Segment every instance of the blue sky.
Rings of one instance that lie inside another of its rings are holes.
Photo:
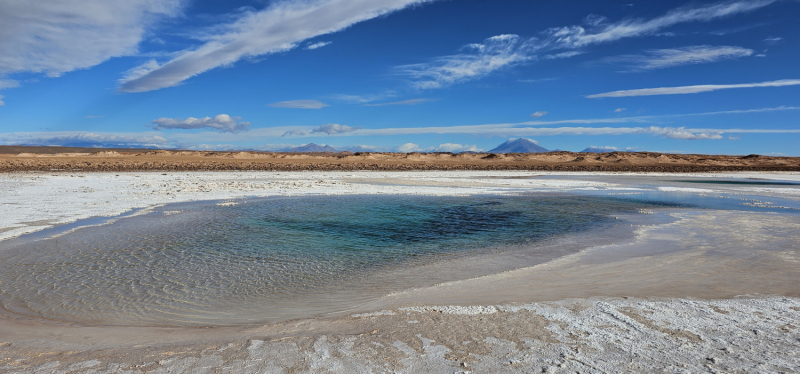
[[[703,1],[664,1],[380,0],[189,1],[185,0],[51,0],[34,2],[9,0],[0,5],[0,144],[279,150],[312,142],[352,150],[401,151],[486,151],[510,138],[526,137],[546,148],[578,151],[590,146],[681,153],[800,155],[800,47],[800,2],[791,0]]]

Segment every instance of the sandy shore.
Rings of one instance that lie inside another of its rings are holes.
[[[345,317],[291,321],[267,326],[227,328],[182,328],[86,326],[26,318],[0,317],[0,372],[412,372],[699,372],[800,372],[800,258],[800,214],[673,209],[653,212],[671,218],[670,223],[634,227],[634,237],[589,249],[538,266],[388,295]],[[508,194],[575,191],[626,194],[648,191],[674,191],[726,198],[761,196],[763,200],[800,202],[800,185],[691,185],[675,180],[746,178],[800,181],[799,173],[651,174],[490,172],[383,173],[377,172],[309,172],[301,173],[187,173],[0,173],[0,205],[5,213],[0,218],[0,233],[5,239],[89,217],[109,217],[164,203],[199,200],[232,200],[250,196],[275,196],[349,194],[420,194],[433,195]]]

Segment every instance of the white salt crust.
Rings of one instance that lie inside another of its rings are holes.
[[[615,178],[645,176],[655,180],[662,177],[701,178],[750,178],[800,181],[800,173],[720,173],[698,174],[624,173],[590,173],[453,171],[449,172],[192,172],[170,173],[153,172],[133,173],[60,173],[54,174],[35,172],[0,174],[0,240],[92,217],[112,217],[137,209],[168,203],[204,200],[231,200],[247,197],[372,194],[439,195],[514,194],[533,192],[604,191],[620,193],[661,189],[670,192],[670,186],[641,186],[614,182]],[[749,192],[770,195],[800,197],[800,188],[777,188],[753,186],[726,186],[702,190],[708,193],[730,192],[737,193]],[[237,201],[225,201],[220,204],[235,204]],[[519,179],[522,177],[547,177],[543,178]]]

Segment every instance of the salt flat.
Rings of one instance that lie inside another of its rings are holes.
[[[746,211],[706,209],[673,209],[640,212],[642,218],[658,214],[670,220],[632,227],[634,235],[616,242],[584,247],[580,252],[532,267],[391,294],[355,310],[349,316],[289,321],[270,325],[200,329],[155,327],[87,326],[15,316],[0,319],[0,372],[477,372],[800,372],[800,272],[800,215],[775,210],[758,211],[781,200],[788,206],[800,202],[800,185],[719,184],[687,185],[682,179],[705,180],[800,181],[799,173],[657,174],[502,172],[302,172],[294,173],[194,172],[190,173],[17,173],[0,175],[2,214],[0,219],[1,236],[9,238],[90,217],[106,217],[173,202],[214,199],[224,203],[251,196],[381,194],[467,195],[572,192],[625,195],[651,191],[736,200]],[[636,222],[636,216],[619,218]]]

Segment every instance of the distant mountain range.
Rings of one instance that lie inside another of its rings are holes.
[[[620,152],[632,152],[628,150],[620,150],[615,148],[605,147],[589,147],[581,151],[581,153],[601,153]]]
[[[549,150],[537,144],[537,142],[524,138],[512,138],[487,152],[490,153],[498,154],[513,153],[538,153],[555,152],[561,150]],[[337,149],[329,145],[318,145],[314,143],[310,143],[299,147],[281,149],[282,152],[305,153],[337,153],[342,151],[342,149]],[[609,147],[599,147],[591,146],[579,152],[587,153],[631,152],[628,150],[620,150]],[[353,147],[345,147],[344,150],[353,152],[366,151],[375,151],[371,149],[360,149],[364,146],[355,146]],[[482,153],[480,152],[468,151],[463,153]]]
[[[325,152],[330,152],[335,153],[340,151],[334,148],[329,145],[322,146],[314,143],[310,143],[305,145],[289,149],[284,152],[306,153]]]
[[[523,138],[518,138],[516,139],[510,139],[497,147],[489,151],[489,153],[503,154],[504,153],[544,153],[550,151],[540,146],[535,142],[531,140]]]

